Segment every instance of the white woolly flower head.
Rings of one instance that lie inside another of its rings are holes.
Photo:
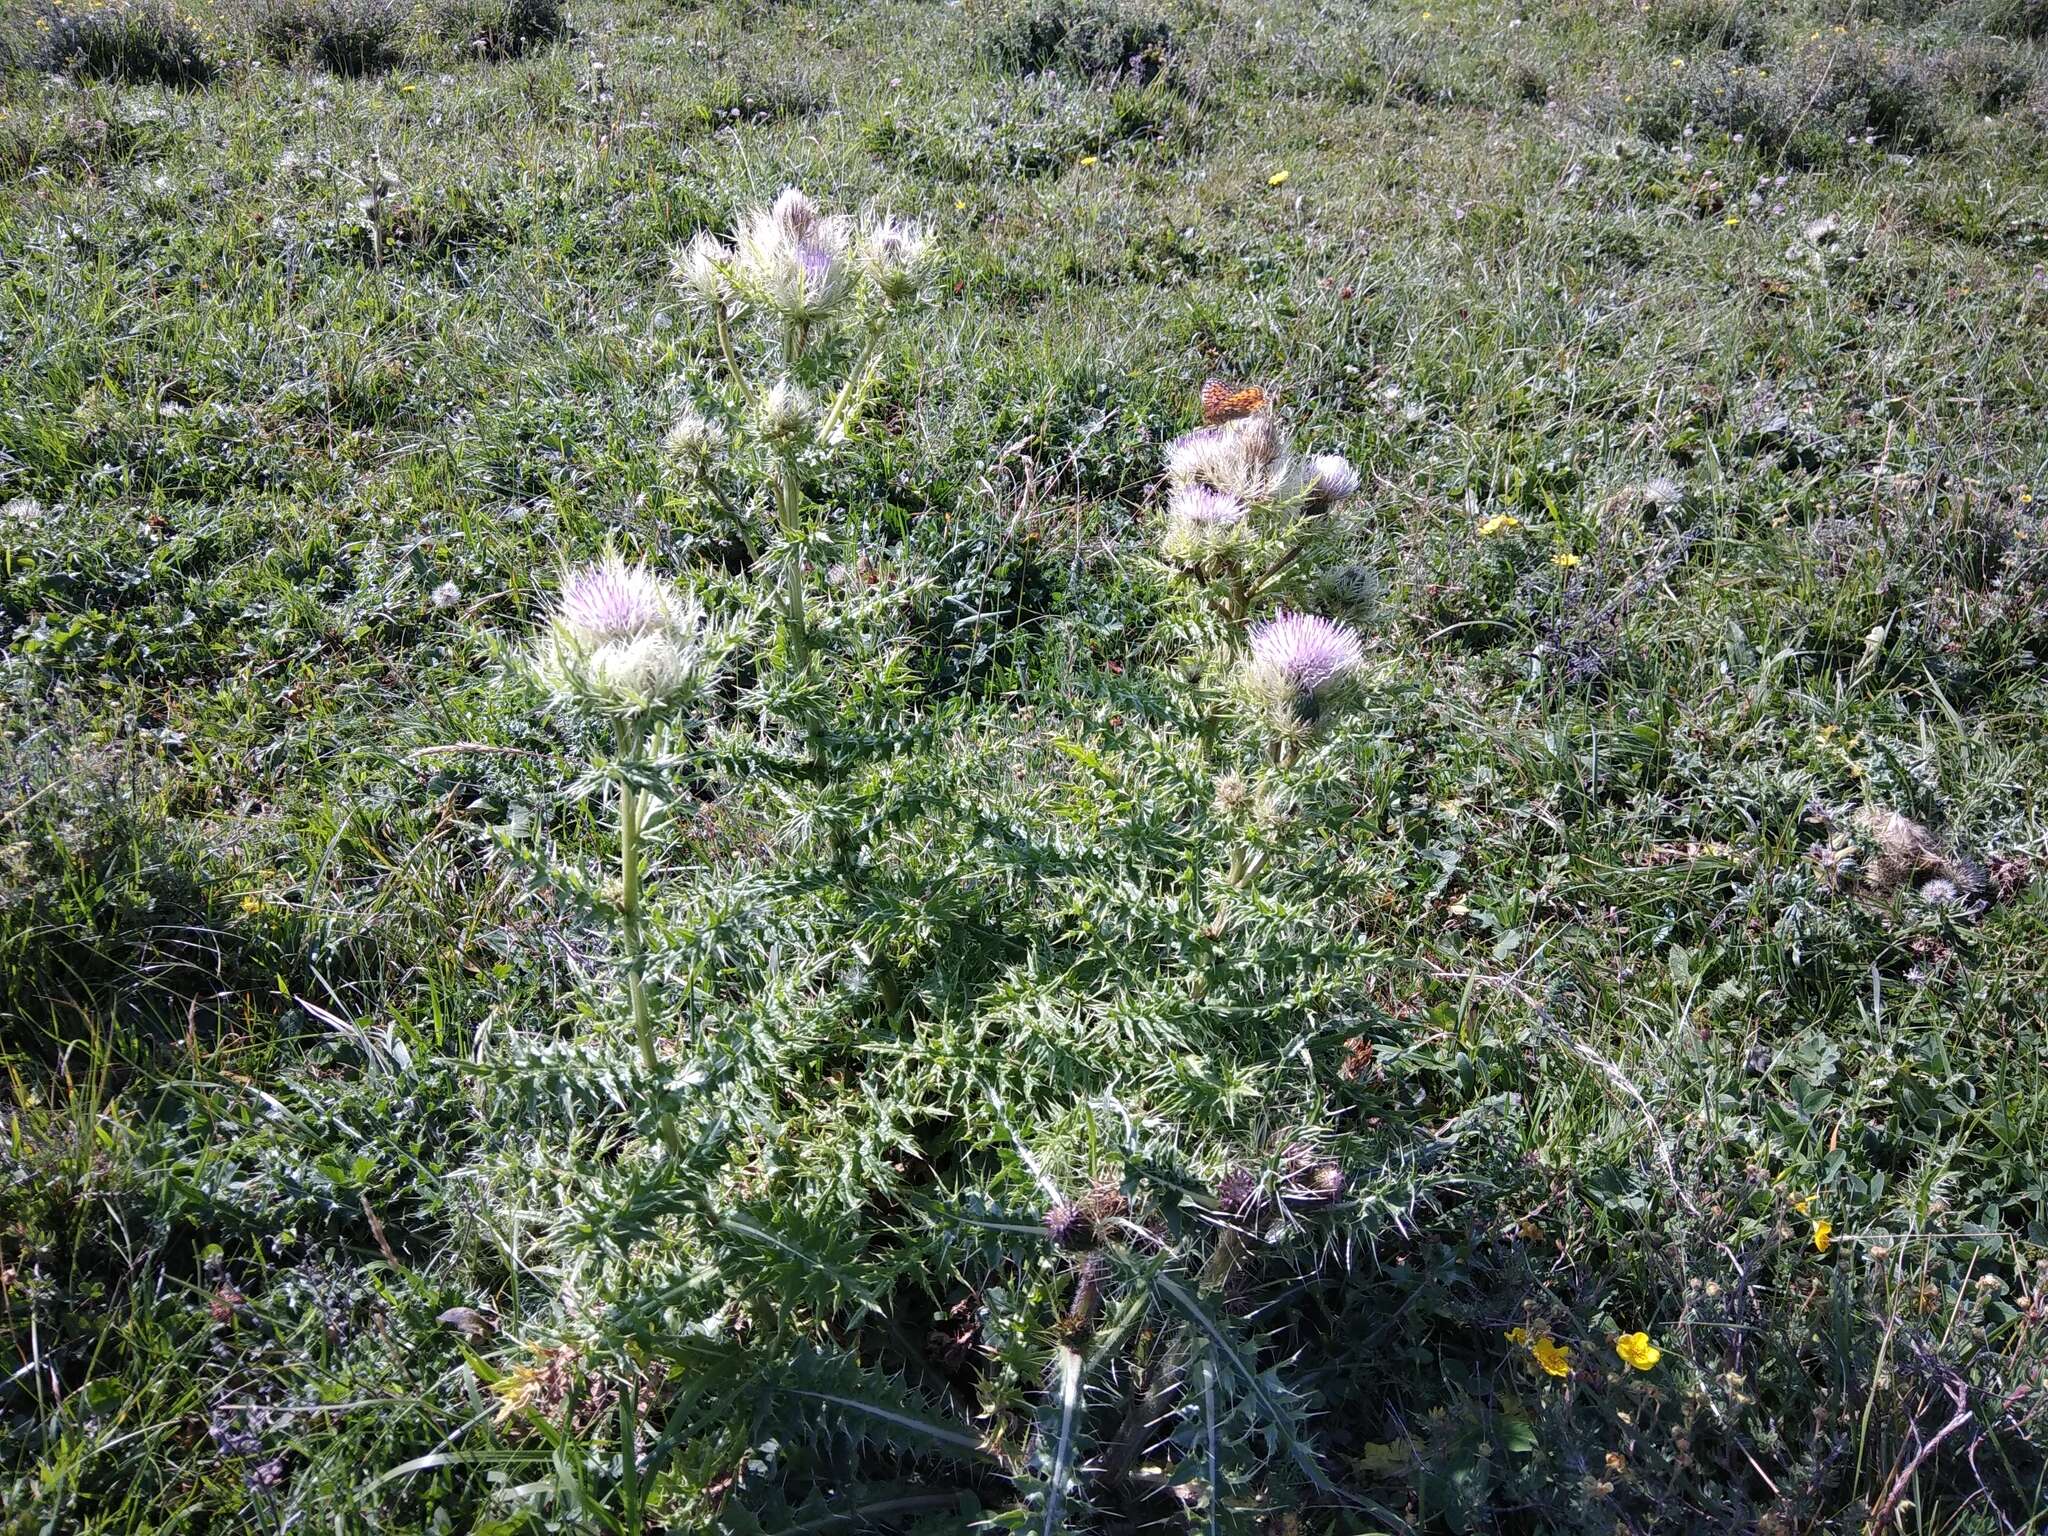
[[[1312,455],[1307,462],[1302,490],[1305,501],[1309,507],[1319,510],[1334,506],[1356,493],[1361,483],[1361,475],[1345,456],[1333,453]]]
[[[530,658],[535,675],[560,701],[609,715],[642,716],[683,700],[702,686],[713,668],[707,618],[697,599],[665,579],[609,550],[599,561],[566,571],[556,605]]]
[[[672,421],[662,439],[662,454],[683,473],[693,476],[703,473],[723,452],[727,435],[721,426],[690,406],[685,406]]]
[[[778,380],[762,397],[757,408],[759,432],[766,441],[778,444],[798,443],[810,436],[816,428],[816,406],[808,392],[789,378],[785,377]]]
[[[831,316],[851,294],[855,273],[850,250],[850,222],[841,216],[824,217],[803,193],[789,188],[768,208],[758,210],[742,219],[736,233],[733,275],[743,289],[793,323],[812,324]]]
[[[1287,502],[1300,493],[1300,465],[1289,451],[1285,433],[1267,411],[1196,429],[1169,443],[1166,458],[1169,479],[1174,486],[1205,486],[1250,504]]]
[[[675,257],[672,263],[673,274],[687,296],[708,309],[725,304],[732,296],[731,282],[728,274],[734,254],[721,242],[707,232],[700,231]]]
[[[1244,678],[1254,697],[1268,708],[1276,725],[1293,731],[1313,729],[1326,714],[1350,701],[1364,664],[1363,645],[1357,633],[1346,625],[1319,615],[1283,613],[1252,627],[1248,636],[1250,651]]]
[[[891,304],[903,304],[915,299],[922,284],[923,267],[928,247],[928,236],[919,224],[884,215],[864,231],[861,253],[862,264],[884,299]]]
[[[1248,512],[1242,501],[1203,485],[1192,484],[1173,487],[1168,496],[1166,525],[1161,540],[1161,551],[1165,558],[1183,566],[1195,567],[1238,548],[1249,538]]]

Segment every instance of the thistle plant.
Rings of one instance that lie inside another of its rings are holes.
[[[691,406],[678,416],[663,443],[671,464],[692,483],[705,484],[741,525],[752,551],[751,525],[768,522],[781,545],[780,596],[785,655],[797,670],[808,671],[812,648],[806,597],[807,548],[822,537],[805,497],[805,473],[830,456],[854,430],[871,388],[888,328],[923,295],[928,240],[918,225],[885,214],[862,221],[823,213],[803,192],[787,188],[770,205],[742,215],[727,242],[702,232],[677,254],[673,269],[684,294],[710,321],[724,371],[729,430]],[[766,499],[765,516],[744,512]]]
[[[1278,594],[1299,566],[1328,514],[1357,493],[1362,479],[1356,469],[1340,454],[1297,455],[1268,395],[1259,389],[1228,391],[1213,381],[1203,390],[1204,424],[1169,443],[1165,456],[1168,493],[1159,549],[1164,560],[1199,590],[1236,643],[1237,633],[1263,601]]]
[[[615,756],[609,774],[618,791],[619,909],[624,977],[635,1040],[646,1071],[656,1073],[659,1064],[646,985],[642,902],[643,848],[650,778],[647,750],[653,731],[699,699],[718,668],[718,638],[697,598],[641,565],[628,564],[616,551],[607,550],[598,562],[566,571],[557,602],[532,650],[529,663],[536,678],[562,708],[612,727]]]

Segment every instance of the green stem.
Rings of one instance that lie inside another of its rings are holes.
[[[640,790],[627,777],[621,776],[619,797],[620,853],[622,876],[621,916],[625,975],[634,1031],[645,1069],[652,1076],[659,1072],[651,1015],[646,993],[644,947],[641,914],[641,843],[643,809]],[[622,765],[629,767],[637,762],[641,743],[637,723],[620,722],[618,744]]]
[[[838,430],[850,422],[853,411],[864,398],[869,370],[880,348],[881,332],[877,329],[870,332],[859,359],[847,376],[821,424],[818,435],[820,441],[829,444]]]
[[[777,482],[778,520],[787,544],[785,555],[783,604],[790,651],[799,667],[808,667],[809,648],[806,630],[802,551],[798,518],[799,491],[796,482],[796,466],[793,454],[783,454],[780,460]]]
[[[725,304],[719,301],[713,307],[718,339],[723,356],[734,384],[745,393],[746,383],[740,369],[731,343],[729,322]]]

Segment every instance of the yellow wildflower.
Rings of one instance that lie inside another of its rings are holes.
[[[1553,555],[1551,563],[1558,568],[1568,570],[1579,566],[1582,562],[1582,557],[1570,551],[1561,551]]]
[[[1290,172],[1284,168],[1272,174],[1268,179],[1268,186],[1277,187],[1282,185],[1290,178]]]
[[[1529,1341],[1529,1335],[1526,1329],[1520,1326],[1507,1330],[1504,1336],[1509,1343],[1517,1345],[1526,1345]]]
[[[245,915],[256,915],[264,910],[265,904],[261,898],[253,894],[244,895],[240,903],[240,910]]]
[[[1092,154],[1081,157],[1079,164],[1084,167],[1088,166],[1092,166],[1098,163],[1098,157]]]
[[[1723,220],[1726,227],[1733,228],[1739,226],[1742,221],[1739,216],[1732,215]]]
[[[501,1424],[514,1417],[540,1397],[542,1390],[542,1368],[530,1365],[522,1365],[515,1368],[488,1384],[490,1391],[500,1399],[500,1406],[494,1421]]]
[[[1475,531],[1481,539],[1496,537],[1523,527],[1519,518],[1511,514],[1502,513],[1491,516],[1480,523]]]
[[[1812,1201],[1812,1197],[1802,1197],[1791,1202],[1792,1209],[1799,1215],[1804,1216],[1808,1214]]]
[[[1821,1219],[1813,1223],[1812,1232],[1812,1242],[1817,1252],[1824,1254],[1828,1252],[1833,1242],[1833,1224],[1831,1220]]]
[[[1560,1346],[1547,1336],[1540,1336],[1528,1346],[1538,1366],[1549,1375],[1556,1378],[1566,1377],[1571,1369],[1568,1349]]]
[[[1616,1354],[1629,1366],[1638,1371],[1650,1371],[1661,1358],[1662,1350],[1651,1342],[1646,1332],[1639,1331],[1619,1336],[1615,1343]]]

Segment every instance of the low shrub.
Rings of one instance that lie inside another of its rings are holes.
[[[1725,50],[1746,61],[1759,57],[1768,39],[1762,16],[1740,0],[1658,0],[1645,12],[1645,29],[1649,39],[1665,50]]]
[[[518,57],[568,36],[567,17],[559,0],[452,0],[438,12],[436,29],[444,39],[488,59],[501,60]]]
[[[1041,0],[1010,11],[989,30],[983,47],[1000,66],[1025,75],[1064,71],[1095,80],[1126,78],[1145,84],[1166,68],[1172,35],[1167,21],[1151,12],[1123,7],[1112,0]]]
[[[2034,57],[2026,50],[2007,42],[1985,38],[1971,40],[1942,53],[1937,69],[1944,86],[1978,113],[1998,113],[2025,97],[2039,72]]]
[[[35,61],[44,69],[90,78],[180,86],[206,85],[220,70],[197,21],[162,0],[118,0],[73,13],[49,7],[39,20],[43,36]]]
[[[368,75],[394,67],[401,59],[399,40],[406,14],[394,0],[271,0],[256,20],[256,35],[267,53],[280,63],[306,62],[338,74]]]
[[[1942,74],[1934,57],[1907,49],[1879,47],[1860,42],[1815,48],[1769,68],[1748,66],[1729,53],[1698,61],[1673,62],[1668,78],[1643,94],[1641,129],[1650,138],[1670,143],[1690,129],[1711,128],[1801,164],[1823,162],[1857,140],[1896,149],[1926,149],[1939,146],[1947,136]]]

